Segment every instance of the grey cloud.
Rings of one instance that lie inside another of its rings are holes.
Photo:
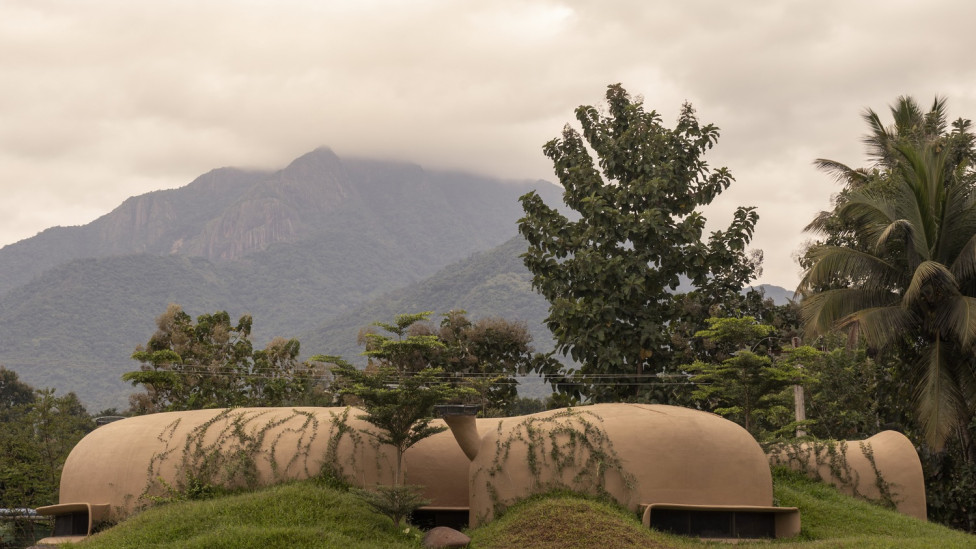
[[[703,120],[720,125],[724,134],[708,162],[730,167],[738,181],[708,215],[718,224],[736,204],[758,205],[761,218],[755,244],[766,251],[766,281],[790,286],[798,279],[791,255],[805,237],[800,231],[813,213],[827,205],[836,185],[813,169],[811,161],[820,155],[857,165],[862,162],[860,113],[867,105],[881,111],[898,95],[908,93],[927,103],[936,92],[948,95],[952,114],[976,117],[976,72],[967,60],[976,43],[967,26],[976,14],[976,5],[953,2],[764,2],[510,1],[474,4],[442,0],[414,2],[226,1],[149,3],[94,0],[87,2],[15,0],[0,4],[0,182],[6,200],[0,210],[0,245],[27,237],[50,225],[86,223],[134,194],[184,184],[202,172],[220,166],[276,167],[321,144],[345,155],[382,156],[509,177],[551,179],[551,168],[541,153],[542,143],[558,135],[578,104],[599,102],[606,84],[619,81],[672,123],[683,100],[692,101]]]

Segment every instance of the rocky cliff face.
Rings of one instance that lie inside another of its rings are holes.
[[[204,174],[183,188],[153,192],[130,198],[113,211],[85,226],[54,228],[34,237],[0,249],[0,294],[28,281],[53,266],[81,257],[104,257],[134,253],[173,254],[203,257],[215,261],[233,261],[281,242],[297,242],[334,229],[332,219],[340,210],[346,218],[356,211],[361,218],[392,219],[418,205],[416,199],[425,193],[444,191],[430,185],[424,171],[417,165],[363,161],[344,161],[324,147],[302,156],[280,171],[272,173],[223,168]],[[499,183],[480,177],[483,182]]]
[[[469,174],[428,171],[414,164],[340,158],[326,148],[302,156],[277,172],[257,172],[223,168],[208,172],[182,188],[152,192],[126,200],[121,206],[84,227],[56,227],[0,250],[0,362],[34,386],[76,391],[85,401],[103,407],[123,404],[130,389],[118,377],[135,366],[129,358],[135,345],[145,343],[152,331],[152,319],[172,303],[179,303],[194,315],[226,309],[233,316],[249,312],[255,319],[256,345],[264,345],[264,336],[296,336],[312,330],[323,321],[391,291],[430,276],[444,266],[500,244],[516,234],[516,220],[523,215],[517,197],[536,188],[551,205],[559,202],[559,187],[540,181],[501,181]],[[435,305],[414,304],[411,311]],[[329,349],[307,349],[327,354]]]

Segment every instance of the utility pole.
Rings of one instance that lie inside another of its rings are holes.
[[[805,421],[806,417],[805,412],[805,395],[802,385],[797,384],[793,386],[795,413],[795,420],[798,422]],[[799,438],[806,436],[806,432],[802,428],[798,427],[796,430],[796,437]],[[792,337],[792,345],[794,349],[799,347],[799,337]],[[802,365],[797,364],[797,368],[802,368]]]

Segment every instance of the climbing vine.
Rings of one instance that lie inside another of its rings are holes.
[[[607,490],[608,476],[615,475],[629,492],[636,488],[636,477],[625,470],[619,457],[602,425],[602,419],[594,413],[570,408],[545,417],[527,417],[512,428],[503,431],[503,422],[498,422],[494,455],[487,466],[476,471],[471,479],[473,487],[483,475],[485,492],[491,500],[495,514],[500,513],[511,501],[503,501],[496,483],[503,478],[503,471],[512,467],[509,462],[517,448],[524,450],[526,463],[532,482],[531,493],[562,489],[592,494],[603,497],[611,497]]]
[[[896,502],[891,483],[885,480],[877,466],[873,450],[870,443],[863,441],[858,442],[859,448],[870,466],[874,478],[872,484],[878,491],[879,497],[871,497],[863,492],[860,473],[851,466],[848,460],[848,441],[816,440],[812,441],[785,443],[770,447],[768,456],[773,465],[784,465],[817,480],[827,482],[850,492],[852,496],[892,509],[896,509]],[[828,473],[827,478],[822,473],[825,469]]]
[[[273,409],[225,409],[190,430],[184,438],[177,435],[183,418],[178,418],[164,427],[157,436],[162,448],[152,456],[148,465],[146,486],[139,498],[145,505],[181,499],[203,499],[228,490],[253,489],[260,485],[295,478],[309,478],[318,475],[347,483],[349,471],[356,475],[355,453],[362,444],[361,434],[348,424],[349,408],[340,413],[330,412],[328,432],[324,453],[315,454],[315,441],[319,438],[322,420],[311,411],[295,409],[280,415]],[[344,438],[351,442],[353,449],[344,460],[340,459],[339,445]],[[175,473],[169,473],[167,467],[175,463]]]

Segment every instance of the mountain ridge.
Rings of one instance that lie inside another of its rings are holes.
[[[85,226],[51,228],[31,238],[0,248],[0,362],[34,386],[76,391],[85,402],[99,407],[124,406],[124,395],[133,391],[118,380],[121,373],[139,367],[128,355],[153,334],[153,319],[175,301],[193,315],[225,310],[235,317],[246,313],[254,315],[254,344],[261,347],[273,336],[294,337],[333,317],[394,289],[422,280],[449,264],[502,243],[516,234],[516,222],[522,213],[517,197],[534,189],[551,201],[558,201],[560,188],[544,181],[505,181],[472,174],[427,170],[415,164],[366,159],[343,159],[322,147],[295,159],[281,170],[264,172],[224,168],[209,171],[181,188],[155,191],[131,198]]]
[[[154,319],[171,303],[179,303],[192,316],[226,310],[234,319],[246,313],[254,317],[253,344],[261,348],[275,336],[298,337],[304,354],[339,354],[353,360],[360,352],[355,339],[359,328],[404,313],[465,308],[473,318],[498,316],[527,323],[539,351],[552,349],[551,336],[543,324],[549,304],[531,289],[531,277],[519,258],[526,246],[515,228],[523,213],[517,197],[535,189],[549,205],[561,205],[561,188],[545,181],[505,181],[463,172],[428,170],[416,164],[357,158],[345,159],[322,147],[297,158],[279,171],[264,171],[217,168],[199,176],[185,186],[137,195],[85,226],[51,228],[31,238],[0,249],[0,362],[33,386],[75,392],[92,410],[123,406],[133,388],[121,382],[120,375],[139,366],[129,357],[137,345],[146,343],[155,329]]]

